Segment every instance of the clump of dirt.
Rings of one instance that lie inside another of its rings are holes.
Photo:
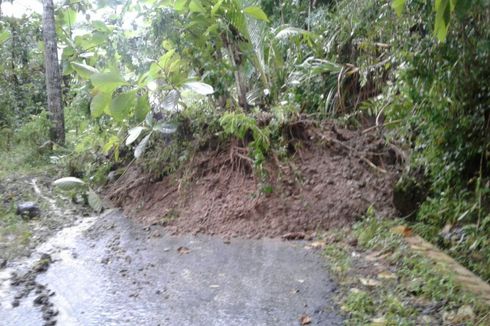
[[[325,123],[320,126],[308,125],[296,126],[289,130],[292,156],[286,164],[272,158],[265,168],[269,176],[266,182],[255,177],[250,168],[243,168],[251,163],[231,144],[226,150],[206,151],[197,154],[191,164],[178,175],[169,176],[155,183],[137,167],[133,167],[109,189],[109,197],[116,205],[121,206],[126,214],[148,224],[163,224],[173,233],[199,233],[256,238],[283,236],[288,233],[310,235],[316,231],[350,224],[365,213],[368,207],[373,206],[379,214],[387,216],[394,213],[392,202],[392,189],[398,173],[397,168],[400,155],[396,148],[388,146],[374,134],[337,128],[333,123]]]

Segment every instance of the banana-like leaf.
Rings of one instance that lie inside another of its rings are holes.
[[[74,177],[66,177],[55,180],[52,185],[60,188],[64,190],[79,188],[83,187],[86,183],[82,180]]]
[[[142,131],[146,129],[145,127],[137,126],[139,127],[135,127],[129,130],[128,133],[129,134],[125,142],[126,146],[128,146],[131,144],[141,135]]]

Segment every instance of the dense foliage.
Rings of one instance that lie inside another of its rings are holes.
[[[257,172],[272,152],[285,156],[287,144],[282,132],[286,124],[304,114],[317,119],[332,118],[356,128],[373,127],[385,139],[409,153],[404,179],[423,189],[418,212],[410,212],[417,230],[447,248],[459,259],[488,280],[490,255],[490,81],[488,77],[490,72],[490,4],[484,0],[394,0],[337,0],[281,2],[270,0],[251,2],[236,0],[166,0],[126,1],[108,0],[104,1],[65,1],[57,11],[58,36],[61,47],[67,122],[68,146],[59,156],[72,175],[100,180],[110,170],[130,162],[134,156],[159,177],[172,172],[191,157],[193,152],[217,137],[223,139],[235,138],[246,148]],[[35,15],[21,19],[3,18],[1,24],[0,51],[0,123],[4,129],[19,131],[31,119],[29,115],[44,112],[45,101],[39,17]]]

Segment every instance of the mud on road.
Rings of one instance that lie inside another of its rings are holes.
[[[206,325],[300,325],[300,318],[311,319],[311,325],[341,325],[342,321],[333,302],[336,287],[326,272],[323,259],[318,252],[301,242],[286,242],[279,240],[227,240],[206,236],[168,236],[160,225],[144,228],[128,219],[116,210],[102,216],[81,219],[76,225],[66,228],[36,250],[30,260],[13,264],[0,274],[0,320],[7,325]],[[33,274],[33,267],[48,256],[50,261],[45,270],[39,270]],[[36,275],[33,279],[15,284],[17,280],[26,279],[25,275]],[[18,276],[12,277],[14,271]]]

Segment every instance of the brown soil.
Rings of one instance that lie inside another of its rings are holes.
[[[316,231],[349,224],[364,214],[369,206],[373,205],[379,214],[386,216],[394,213],[392,203],[392,189],[397,173],[397,150],[387,146],[372,134],[340,129],[329,122],[319,127],[301,125],[295,130],[293,125],[289,130],[293,154],[286,164],[274,159],[266,167],[273,192],[268,194],[263,191],[263,184],[251,173],[250,164],[245,155],[239,153],[245,149],[230,144],[226,150],[200,152],[189,165],[177,175],[169,176],[155,183],[137,167],[133,167],[109,189],[109,197],[116,205],[121,206],[126,214],[148,224],[165,224],[171,233],[194,233],[217,234],[226,236],[269,237],[283,236],[289,233],[292,238],[309,236]]]

